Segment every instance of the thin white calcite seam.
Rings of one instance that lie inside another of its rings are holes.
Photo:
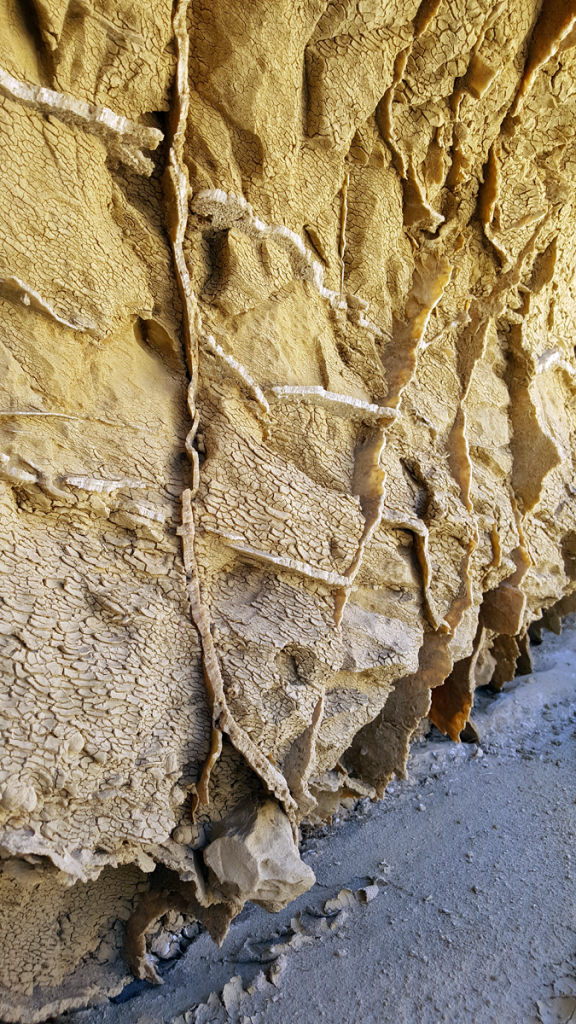
[[[307,281],[335,309],[350,310],[349,303],[343,295],[326,287],[324,283],[324,268],[296,233],[284,225],[273,224],[268,225],[254,214],[251,206],[244,197],[218,189],[206,189],[197,193],[190,206],[194,213],[211,218],[213,226],[220,230],[235,228],[256,241],[271,240],[283,248],[289,257],[295,276]],[[379,335],[383,333],[376,325],[354,310],[359,325]]]
[[[164,136],[160,130],[143,126],[130,120],[106,107],[79,100],[70,94],[58,92],[41,86],[27,84],[14,78],[4,69],[0,67],[0,94],[10,100],[43,114],[53,116],[66,123],[71,124],[100,138],[110,155],[139,173],[148,176],[153,172],[153,162],[142,154],[141,148],[156,149]]]
[[[539,356],[536,361],[536,374],[543,373],[555,368],[559,368],[568,373],[571,377],[575,377],[575,370],[557,349],[548,349]]]
[[[15,276],[11,275],[0,279],[0,297],[15,304],[21,305],[33,311],[58,324],[74,331],[85,331],[91,333],[96,332],[96,326],[84,318],[75,316],[68,319],[61,317],[52,307],[38,292],[25,282]]]
[[[346,415],[357,413],[360,417],[369,416],[381,419],[394,420],[398,414],[397,410],[386,407],[382,407],[353,397],[328,391],[319,386],[276,386],[270,389],[270,396],[279,401],[290,399],[296,401],[307,401],[312,404],[322,406],[336,412],[342,412]]]
[[[78,476],[69,475],[62,478],[62,482],[71,487],[89,492],[102,493],[111,493],[122,488],[138,489],[142,489],[147,485],[142,481],[130,479],[110,480],[78,475]]]
[[[270,414],[270,407],[262,391],[242,364],[232,356],[224,352],[222,348],[216,341],[212,335],[208,335],[203,338],[204,342],[213,354],[223,363],[232,369],[238,377],[240,377],[252,394],[252,396],[266,416]]]
[[[133,429],[139,431],[150,434],[154,433],[143,426],[126,421],[119,421],[111,420],[101,417],[83,417],[46,410],[0,410],[0,418],[23,417],[50,417],[82,422],[93,423],[99,423],[108,426]]]
[[[256,560],[261,561],[310,578],[324,582],[332,586],[347,587],[351,585],[348,577],[314,567],[306,563],[284,556],[278,556],[262,550],[254,548],[246,544],[242,536],[231,532],[203,525],[203,530],[218,536],[229,546],[238,552]]]

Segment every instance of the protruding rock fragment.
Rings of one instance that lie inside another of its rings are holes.
[[[204,860],[209,870],[211,885],[215,893],[225,899],[251,900],[271,912],[280,910],[299,895],[305,892],[314,884],[315,876],[311,868],[301,860],[292,835],[289,819],[274,801],[266,800],[261,804],[251,799],[236,809],[213,833],[217,836],[204,851]]]
[[[9,779],[3,790],[0,801],[3,809],[12,813],[22,813],[34,811],[37,804],[37,794],[32,786],[17,779]]]

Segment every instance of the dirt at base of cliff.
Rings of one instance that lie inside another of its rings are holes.
[[[561,1024],[576,1018],[576,938],[574,873],[576,822],[576,620],[570,616],[560,637],[545,632],[543,644],[535,650],[534,674],[517,678],[498,695],[479,690],[474,717],[481,743],[454,745],[434,730],[413,749],[407,780],[391,782],[383,803],[362,802],[355,810],[304,837],[303,856],[316,872],[317,885],[278,916],[252,906],[245,908],[219,952],[205,933],[198,935],[181,958],[164,961],[161,988],[135,982],[115,1001],[59,1018],[59,1024],[202,1024],[209,1021],[239,1024],[279,1024],[316,1022],[378,1024],[464,1024]]]

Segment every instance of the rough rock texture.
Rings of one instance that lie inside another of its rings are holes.
[[[223,900],[249,900],[272,912],[282,909],[291,900],[305,892],[313,885],[315,878],[311,868],[300,859],[287,818],[274,801],[268,800],[259,807],[241,806],[222,824],[214,828],[212,841],[206,849],[203,859],[209,871],[209,879],[213,892]]]
[[[220,942],[246,897],[279,906],[312,880],[295,865],[298,824],[328,817],[342,798],[382,795],[391,776],[403,774],[411,738],[426,715],[455,741],[466,726],[478,683],[499,688],[530,655],[527,627],[537,619],[554,629],[576,586],[574,289],[575,221],[576,5],[573,0],[457,0],[340,0],[186,2],[3,0],[0,45],[0,632],[2,660],[0,787],[0,900],[18,911],[21,940],[15,946],[8,913],[0,1012],[6,1021],[42,1020],[56,1006],[81,1005],[122,986],[123,968],[95,970],[118,947],[118,921],[136,908],[127,932],[128,964],[141,976],[155,976],[144,934],[165,913],[199,919]],[[253,872],[242,890],[240,862],[219,875],[216,826],[255,813],[259,848],[281,835],[287,863]]]

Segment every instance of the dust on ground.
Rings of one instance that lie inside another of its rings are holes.
[[[250,904],[234,923],[220,951],[204,932],[197,936],[180,959],[166,962],[162,988],[136,983],[110,1004],[59,1018],[77,1024],[294,1024],[357,1024],[561,1024],[576,1020],[576,929],[574,889],[576,816],[576,620],[570,616],[560,637],[549,634],[534,652],[534,673],[509,683],[499,696],[479,690],[474,716],[481,744],[453,744],[434,730],[413,748],[407,780],[392,782],[382,803],[363,801],[352,815],[306,835],[302,855],[315,871],[318,884],[279,915],[272,916]]]

